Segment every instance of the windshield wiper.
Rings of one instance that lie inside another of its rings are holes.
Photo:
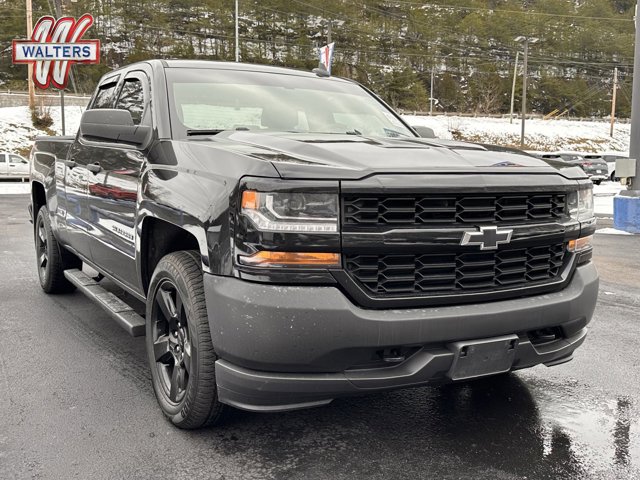
[[[208,135],[216,135],[226,130],[223,129],[188,129],[186,132],[187,136]]]
[[[362,132],[354,128],[353,130],[345,132],[345,134],[349,135],[353,135],[362,136]]]

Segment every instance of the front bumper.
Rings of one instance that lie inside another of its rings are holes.
[[[336,287],[289,287],[252,283],[233,278],[205,275],[205,288],[212,341],[220,359],[216,363],[217,384],[220,401],[244,409],[260,411],[280,411],[325,404],[336,397],[447,381],[455,356],[452,344],[459,341],[491,338],[516,334],[518,338],[512,369],[524,368],[543,363],[550,365],[569,360],[573,352],[584,340],[596,303],[598,288],[598,276],[594,265],[589,263],[578,268],[566,289],[550,294],[470,305],[394,310],[367,310],[357,307]],[[405,361],[391,365],[363,366],[377,351],[394,348],[412,351]],[[529,339],[528,332],[554,327],[563,333],[555,342],[536,346]]]

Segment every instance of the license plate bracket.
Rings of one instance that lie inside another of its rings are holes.
[[[463,341],[447,344],[447,348],[454,353],[454,360],[447,376],[452,380],[467,380],[506,372],[510,370],[514,361],[519,339],[517,335],[509,335],[500,337],[479,340]]]

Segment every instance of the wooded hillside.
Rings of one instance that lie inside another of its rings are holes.
[[[629,116],[633,59],[634,26],[633,21],[634,0],[452,0],[420,1],[326,0],[239,0],[241,59],[247,62],[266,63],[308,69],[317,65],[316,47],[326,42],[329,25],[336,48],[334,74],[354,78],[378,92],[395,107],[411,110],[428,110],[432,70],[437,110],[451,112],[508,113],[516,50],[523,48],[513,39],[521,34],[541,39],[530,48],[529,67],[531,78],[529,109],[543,114],[556,110],[579,116],[608,116],[610,109],[613,69],[618,66],[620,75],[618,111],[621,116]],[[91,92],[99,76],[109,69],[146,58],[193,58],[234,60],[234,0],[62,0],[64,13],[76,16],[89,11],[97,20],[87,36],[102,40],[102,65],[73,67],[78,92]],[[26,36],[24,0],[0,0],[0,88],[25,89],[26,66],[11,66],[11,39]],[[53,13],[55,0],[34,0],[34,19]],[[516,110],[519,106],[520,79],[516,93]]]

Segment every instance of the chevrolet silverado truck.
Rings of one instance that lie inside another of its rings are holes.
[[[162,412],[179,428],[195,428],[218,423],[230,407],[256,411],[282,411],[329,404],[336,397],[486,377],[540,364],[549,366],[566,362],[584,341],[598,294],[598,275],[593,264],[591,240],[595,229],[591,182],[578,167],[557,169],[536,158],[458,142],[421,137],[375,94],[353,81],[282,68],[219,62],[154,60],[131,65],[103,76],[73,137],[38,137],[31,153],[31,203],[38,274],[43,291],[52,294],[80,289],[133,335],[145,336],[154,392]]]

